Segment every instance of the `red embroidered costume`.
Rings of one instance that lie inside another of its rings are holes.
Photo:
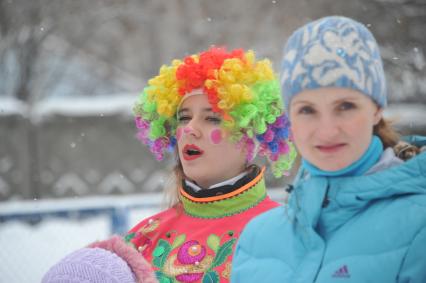
[[[131,242],[152,265],[156,273],[157,279],[161,282],[228,282],[230,273],[232,257],[236,242],[242,230],[249,220],[261,213],[279,205],[270,199],[266,194],[263,171],[254,166],[252,172],[253,178],[240,187],[233,188],[231,192],[217,196],[207,197],[193,197],[194,193],[184,186],[180,189],[182,205],[177,208],[171,208],[142,221],[132,229],[126,237],[126,241]]]

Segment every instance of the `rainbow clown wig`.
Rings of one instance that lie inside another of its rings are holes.
[[[237,49],[229,52],[224,48],[212,47],[208,50],[194,55],[188,56],[182,60],[173,60],[170,66],[163,65],[158,75],[148,81],[148,85],[140,96],[134,108],[136,124],[138,131],[138,138],[149,147],[158,160],[162,160],[166,151],[173,152],[176,145],[177,111],[184,96],[194,90],[201,89],[208,98],[213,110],[223,117],[221,126],[231,133],[231,139],[238,144],[246,146],[248,162],[252,160],[258,155],[264,156],[271,162],[274,175],[278,177],[288,173],[297,153],[289,139],[289,122],[285,114],[278,81],[273,71],[269,60],[256,61],[254,52]]]

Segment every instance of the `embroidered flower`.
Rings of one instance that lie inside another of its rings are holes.
[[[179,234],[171,243],[162,239],[159,240],[156,247],[153,252],[153,258],[152,262],[153,266],[159,269],[156,272],[157,279],[161,282],[181,282],[185,283],[200,282],[209,282],[216,283],[220,282],[220,277],[229,278],[230,270],[230,257],[237,238],[233,238],[234,231],[228,231],[219,237],[215,234],[208,235],[207,246],[201,244],[196,240],[190,240],[185,242],[186,234]],[[221,240],[224,235],[228,236],[226,241],[221,244]],[[221,267],[224,268],[222,275],[216,268]],[[208,248],[210,255],[206,252]]]
[[[205,257],[206,253],[206,249],[205,247],[200,245],[198,241],[192,240],[193,241],[189,241],[182,245],[178,252],[177,258],[180,263],[185,264],[194,264],[198,263]]]
[[[148,235],[150,233],[154,231],[158,228],[160,224],[160,220],[158,219],[149,219],[147,223],[141,227],[138,231],[130,233],[124,237],[124,241],[127,243],[131,243],[135,248],[145,256],[147,256],[147,248],[152,245],[152,241]]]

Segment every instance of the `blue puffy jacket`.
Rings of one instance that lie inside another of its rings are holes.
[[[403,164],[370,175],[338,178],[314,177],[297,182],[288,204],[269,211],[257,217],[248,224],[239,240],[234,256],[231,281],[247,283],[252,282],[343,282],[375,282],[426,282],[426,151]],[[425,143],[426,139],[418,138],[419,142]]]

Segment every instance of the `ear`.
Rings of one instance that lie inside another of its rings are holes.
[[[383,108],[379,107],[378,107],[374,115],[374,125],[377,125],[379,123],[383,116]]]

